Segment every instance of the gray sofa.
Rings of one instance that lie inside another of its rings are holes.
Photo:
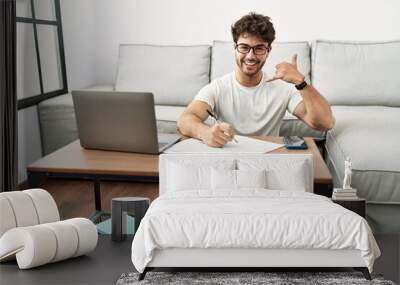
[[[316,41],[311,46],[306,42],[274,42],[272,51],[264,68],[268,73],[272,73],[276,64],[284,60],[289,61],[294,53],[298,53],[298,62],[299,68],[307,78],[330,102],[337,122],[335,128],[326,135],[326,144],[327,162],[334,178],[335,187],[339,187],[343,178],[344,161],[347,156],[352,159],[354,171],[352,186],[358,189],[358,195],[367,199],[367,215],[374,232],[400,232],[400,159],[400,148],[397,143],[400,136],[400,79],[394,75],[400,70],[400,42],[380,42],[368,43]],[[212,46],[185,46],[121,45],[115,84],[111,86],[97,85],[87,89],[126,91],[150,91],[155,95],[157,125],[160,132],[172,133],[176,131],[176,121],[187,105],[201,88],[213,79],[232,71],[234,66],[234,51],[230,42],[215,41]],[[77,138],[76,126],[71,95],[67,94],[41,102],[39,107],[42,141],[44,153],[49,153]],[[324,133],[313,130],[288,113],[282,122],[280,134],[308,136],[323,139]]]
[[[342,42],[318,41],[313,44],[312,51],[312,81],[315,87],[325,96],[332,106],[336,121],[334,129],[327,133],[325,148],[327,152],[327,162],[333,176],[335,185],[339,186],[343,179],[345,157],[351,157],[353,165],[353,173],[352,186],[358,189],[359,196],[367,199],[367,213],[369,222],[375,232],[400,232],[400,78],[398,74],[400,66],[400,41],[366,43],[354,42]]]

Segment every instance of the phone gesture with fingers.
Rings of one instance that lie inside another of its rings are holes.
[[[276,70],[274,76],[266,81],[270,82],[268,81],[273,81],[279,79],[283,80],[289,83],[295,84],[299,84],[303,82],[305,77],[298,71],[297,62],[297,54],[292,55],[292,61],[291,63],[287,62],[282,62],[278,64],[275,66]]]

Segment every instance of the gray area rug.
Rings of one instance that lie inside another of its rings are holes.
[[[211,284],[215,285],[220,284],[227,285],[238,284],[242,285],[251,284],[282,284],[286,285],[293,284],[327,284],[329,285],[362,284],[396,285],[392,281],[384,280],[381,275],[372,275],[373,281],[366,280],[361,273],[357,272],[148,272],[144,280],[138,281],[139,273],[132,273],[122,274],[116,284],[119,285],[129,285],[138,284],[142,285],[149,284],[155,284],[159,285],[168,284],[176,285],[191,284]]]

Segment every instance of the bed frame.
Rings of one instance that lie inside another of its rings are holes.
[[[328,268],[349,267],[362,272],[367,281],[372,279],[359,250],[341,250],[319,249],[239,249],[235,248],[223,249],[209,249],[177,248],[170,248],[172,249],[155,250],[153,259],[139,276],[139,280],[143,280],[147,272],[156,268],[231,268],[240,271],[246,271],[246,269],[263,268]]]
[[[265,249],[243,248],[208,248],[204,249],[194,248],[171,248],[167,249],[159,249],[155,250],[153,257],[143,272],[139,276],[139,280],[143,280],[147,272],[156,268],[205,268],[210,269],[225,268],[229,268],[235,271],[245,271],[251,269],[257,269],[276,268],[311,268],[346,268],[350,267],[362,272],[364,276],[367,280],[371,280],[370,274],[365,262],[362,258],[360,250],[303,249]],[[186,156],[190,156],[190,159],[204,158],[208,154],[164,154],[160,156],[160,180],[159,187],[160,195],[167,192],[166,186],[167,176],[167,160],[172,159],[181,159]],[[306,166],[309,170],[308,184],[307,188],[309,192],[313,192],[313,159],[312,154],[268,154],[268,158],[283,159],[300,159],[306,161]],[[259,158],[260,154],[220,154],[216,155],[212,154],[212,156],[208,155],[208,159],[229,158]]]

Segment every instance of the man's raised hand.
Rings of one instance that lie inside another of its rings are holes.
[[[289,83],[298,84],[299,84],[304,81],[304,75],[303,75],[298,71],[297,64],[297,54],[292,55],[292,59],[291,63],[287,62],[284,62],[280,63],[275,66],[276,70],[274,76],[271,78],[266,81],[268,82],[273,81],[279,79],[283,80]]]

